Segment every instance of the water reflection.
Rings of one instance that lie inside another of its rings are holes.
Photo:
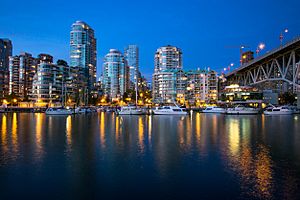
[[[239,153],[240,139],[240,129],[239,124],[240,126],[238,119],[233,119],[229,121],[229,148],[231,155],[231,156],[235,156]]]
[[[7,117],[4,113],[2,116],[1,132],[1,145],[3,153],[7,153],[8,149],[7,133]]]
[[[196,113],[195,122],[195,127],[196,141],[199,149],[200,146],[201,140],[201,126],[200,113]]]
[[[16,155],[18,152],[18,141],[17,126],[18,121],[17,120],[17,113],[15,113],[13,114],[12,125],[12,141],[13,151]]]
[[[42,158],[44,152],[43,149],[43,143],[42,139],[43,129],[43,122],[45,115],[41,113],[35,113],[36,122],[35,125],[35,133],[36,133],[35,137],[36,145],[36,159],[39,160]]]
[[[139,116],[138,119],[138,141],[140,152],[143,153],[145,149],[144,140],[144,129],[143,116]]]
[[[106,143],[105,138],[105,114],[106,113],[102,112],[100,114],[100,140],[101,148],[105,148],[105,141]]]
[[[70,116],[68,116],[66,120],[66,149],[67,153],[70,153],[72,149],[72,117]]]
[[[149,145],[151,145],[152,135],[152,115],[151,115],[147,117],[148,121],[148,139]]]
[[[265,146],[261,145],[260,144],[259,149],[259,150],[256,157],[255,167],[256,181],[256,189],[258,192],[259,196],[265,199],[267,198],[271,198],[272,192],[272,184],[273,186],[272,179],[272,171],[271,167],[272,167],[271,161],[268,150]]]
[[[287,118],[265,117],[210,115],[198,113],[188,116],[117,116],[113,114],[103,112],[98,114],[79,115],[64,117],[47,117],[43,114],[19,114],[13,113],[0,115],[1,136],[0,153],[0,174],[4,174],[4,181],[10,179],[12,184],[22,182],[17,177],[12,175],[17,166],[28,166],[28,172],[31,177],[37,176],[37,180],[48,180],[49,168],[55,167],[59,173],[51,175],[62,182],[61,186],[68,187],[69,185],[79,187],[87,185],[92,181],[98,187],[124,188],[124,180],[130,180],[126,184],[133,188],[144,187],[141,182],[146,183],[150,191],[169,191],[176,192],[178,188],[192,194],[198,195],[196,187],[207,196],[212,194],[211,190],[221,193],[218,199],[251,199],[291,199],[299,192],[300,172],[300,126],[298,117]],[[155,186],[164,188],[161,190],[155,190]],[[36,174],[37,164],[40,171]],[[226,196],[227,192],[234,196]],[[119,191],[126,192],[128,188]]]
[[[272,197],[273,180],[272,179],[272,163],[271,159],[269,155],[269,149],[265,145],[261,144],[254,148],[250,146],[250,140],[251,130],[250,118],[231,118],[227,120],[228,128],[228,150],[229,148],[228,156],[229,166],[236,172],[241,176],[241,186],[242,190],[246,196],[254,196],[258,198],[267,199],[271,199]],[[256,122],[252,120],[252,124]],[[251,144],[255,146],[258,144]]]

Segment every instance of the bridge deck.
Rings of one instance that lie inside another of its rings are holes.
[[[227,78],[231,76],[235,75],[239,72],[246,70],[257,64],[261,64],[260,63],[273,58],[273,57],[278,55],[283,52],[286,52],[292,49],[296,46],[300,47],[300,36],[297,37],[291,41],[282,46],[272,50],[263,55],[260,56],[251,61],[250,62],[243,65],[229,73],[225,74],[226,79]]]

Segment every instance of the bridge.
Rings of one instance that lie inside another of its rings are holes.
[[[300,37],[298,37],[293,40],[280,47],[268,52],[243,65],[229,73],[224,76],[227,80],[227,85],[234,84],[238,84],[242,86],[252,86],[257,88],[261,90],[273,90],[277,92],[285,92],[289,91],[295,93],[300,91]]]

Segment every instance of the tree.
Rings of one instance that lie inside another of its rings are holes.
[[[67,62],[64,60],[57,60],[57,65],[59,65],[68,66]]]
[[[284,105],[290,104],[294,104],[296,100],[296,95],[290,92],[286,92],[284,93],[279,95],[279,104]]]

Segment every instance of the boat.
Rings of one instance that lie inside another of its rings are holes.
[[[294,113],[293,110],[290,109],[286,106],[281,106],[279,107],[273,106],[268,108],[264,111],[265,116],[266,115],[292,115]]]
[[[259,110],[255,108],[242,106],[243,105],[239,105],[237,106],[232,108],[228,108],[226,111],[226,114],[239,115],[255,115],[259,113]]]
[[[45,111],[46,115],[69,115],[78,113],[78,110],[77,109],[73,109],[59,108],[49,108]]]
[[[289,109],[293,111],[293,114],[300,114],[300,109],[296,106],[288,106],[288,110]]]
[[[151,112],[155,115],[184,115],[188,114],[186,108],[182,108],[175,104],[175,106],[165,106],[157,107]]]
[[[219,107],[215,106],[211,106],[207,107],[203,110],[201,111],[204,113],[218,113],[225,114],[226,113],[226,109],[224,108]]]
[[[97,111],[93,108],[89,107],[80,107],[78,113],[82,114],[85,113],[90,113],[95,112]]]
[[[116,108],[114,107],[106,107],[105,110],[105,112],[115,112]]]
[[[135,105],[130,105],[121,107],[116,109],[115,112],[119,115],[142,115],[147,114],[147,111],[143,109],[138,107],[138,87],[137,78],[136,78],[138,74],[137,75],[137,71],[135,71],[135,96],[136,94],[135,101],[136,99]]]
[[[146,114],[146,111],[144,109],[136,107],[137,106],[125,106],[121,107],[122,108],[116,110],[117,114],[120,115],[142,115]]]

